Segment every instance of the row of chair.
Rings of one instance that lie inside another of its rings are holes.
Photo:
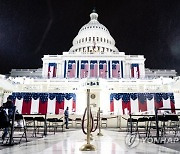
[[[53,131],[55,135],[56,131],[57,133],[58,128],[61,128],[63,132],[64,124],[64,119],[62,118],[47,118],[47,120],[45,116],[36,116],[38,117],[29,116],[17,115],[16,114],[14,123],[18,122],[16,121],[20,121],[23,123],[20,125],[18,124],[14,125],[13,130],[13,137],[12,139],[14,143],[15,138],[20,138],[19,143],[21,142],[22,138],[25,138],[26,142],[27,140],[27,131],[32,131],[32,136],[30,137],[38,137],[37,134],[41,134],[43,136],[47,134],[47,131]],[[82,122],[82,119],[80,118],[75,118],[74,121],[73,119],[69,119],[69,125],[73,126],[73,121],[76,122],[75,123],[75,127],[81,126]],[[107,118],[102,118],[101,121],[101,126],[103,126],[107,127]],[[7,138],[6,143],[8,143],[10,139],[10,134]],[[21,133],[17,133],[18,135],[17,137],[16,134],[17,131],[22,133],[21,134],[19,137],[19,134]],[[95,119],[95,122],[97,122],[97,119]],[[8,130],[11,131],[11,129]],[[10,131],[9,134],[11,133]]]
[[[180,123],[178,116],[176,115],[158,115],[157,118],[158,121],[156,121],[156,120],[155,116],[147,117],[140,117],[136,119],[134,118],[129,118],[127,121],[127,131],[130,132],[138,132],[140,134],[145,134],[147,138],[148,137],[153,136],[153,135],[156,136],[156,134],[153,134],[152,131],[158,132],[157,131],[157,129],[159,130],[160,136],[164,136],[168,133],[166,132],[172,132],[175,136],[178,133],[180,124],[179,121]],[[157,127],[157,123],[156,122],[158,122],[158,128]]]

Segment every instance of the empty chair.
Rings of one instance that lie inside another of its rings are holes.
[[[62,133],[64,131],[63,127],[64,129],[64,122],[62,118],[61,118],[57,120],[57,125],[58,123],[57,127],[61,127],[62,129]]]
[[[179,119],[177,115],[165,115],[165,119],[166,117],[169,122],[167,126],[167,131],[168,129],[170,133],[171,130],[174,134],[175,136],[179,130]]]
[[[73,125],[73,121],[70,117],[68,120],[68,125],[74,126]]]
[[[51,129],[52,128],[54,132],[54,135],[56,131],[58,126],[58,118],[48,118],[47,121],[48,122],[47,126],[49,129],[49,133]]]
[[[79,125],[81,126],[82,125],[82,121],[81,118],[76,118],[75,120],[76,128],[78,124]]]
[[[8,134],[6,143],[7,143],[11,140],[12,143],[13,141],[13,144],[17,142],[17,140],[19,144],[20,143],[22,139],[22,138],[26,138],[25,139],[27,143],[27,139],[26,126],[25,121],[22,115],[20,114],[17,115],[12,119],[11,128],[8,129],[9,133]]]
[[[27,131],[30,130],[34,131],[33,132],[32,137],[34,137],[35,133],[35,124],[34,117],[24,117],[25,123],[26,123],[26,127]]]
[[[15,117],[15,122],[17,122],[16,126],[15,124],[14,127],[14,131],[13,140],[16,138],[20,138],[19,143],[21,142],[22,138],[26,138],[25,139],[27,143],[27,136],[26,129],[26,125],[24,117],[20,114],[16,114]],[[16,136],[16,132],[23,132],[20,134],[18,133]]]
[[[138,118],[137,121],[137,130],[139,134],[145,134],[147,137],[148,131],[148,127],[149,119],[146,117],[140,117],[142,118]],[[140,130],[141,128],[141,132]]]
[[[158,121],[157,121],[158,123],[158,127],[159,135],[161,135],[161,137],[165,135],[165,129],[167,124],[166,124],[168,121],[168,119],[163,116],[165,115],[158,115]],[[147,136],[149,137],[150,136],[156,136],[157,130],[156,120],[155,116],[149,118],[148,134]],[[152,132],[155,131],[154,133]]]
[[[44,135],[48,134],[47,133],[47,125],[44,117],[34,117],[35,123],[35,138],[38,132],[39,134],[40,128],[43,128],[44,132]],[[43,136],[43,135],[42,134],[42,136]]]
[[[134,132],[137,132],[137,119],[132,118],[128,118],[127,121],[127,132],[132,132],[130,133]]]
[[[107,118],[101,118],[101,128],[104,124],[106,128],[107,126]]]

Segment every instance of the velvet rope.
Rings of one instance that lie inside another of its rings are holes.
[[[87,133],[84,128],[85,117],[87,109],[87,107],[84,112],[83,118],[82,121],[82,130],[84,134],[88,134]]]
[[[99,123],[99,115],[97,111],[97,124],[94,130],[91,131],[94,132],[97,130]]]

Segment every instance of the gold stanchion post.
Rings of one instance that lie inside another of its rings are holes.
[[[79,149],[82,151],[95,151],[95,146],[91,144],[90,143],[90,89],[87,89],[87,144],[85,144]]]
[[[103,136],[103,134],[101,132],[101,121],[100,112],[100,108],[99,106],[98,114],[99,126],[99,131],[97,135],[99,136]]]

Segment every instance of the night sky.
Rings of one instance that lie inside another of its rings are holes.
[[[110,1],[100,0],[24,0],[0,0],[0,74],[4,74],[9,73],[12,68],[38,68],[42,67],[42,62],[41,58],[46,54],[60,54],[64,51],[68,51],[72,45],[72,41],[82,26],[90,21],[89,15],[95,6],[96,10],[99,15],[99,20],[101,24],[105,25],[116,42],[116,47],[127,55],[144,55],[146,59],[145,64],[145,68],[158,69],[176,69],[180,74],[180,0],[112,0]]]

